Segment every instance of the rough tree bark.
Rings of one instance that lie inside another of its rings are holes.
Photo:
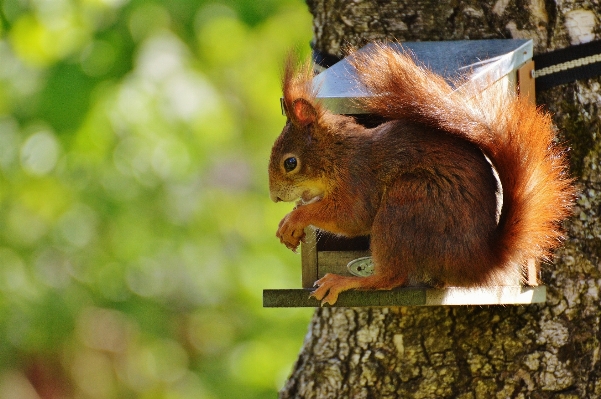
[[[340,308],[321,308],[314,315],[302,351],[289,379],[280,393],[283,398],[601,398],[600,326],[601,248],[601,137],[601,77],[565,85],[537,94],[537,101],[552,112],[561,137],[571,146],[571,166],[580,190],[574,217],[565,224],[569,237],[551,265],[543,265],[542,279],[548,287],[547,302],[540,305],[520,306],[344,309]],[[532,38],[535,44],[535,54],[601,38],[601,2],[597,0],[500,0],[496,1],[414,0],[307,0],[314,19],[314,45],[321,52],[340,55],[344,44],[359,45],[374,39],[393,38],[403,41],[502,38]]]

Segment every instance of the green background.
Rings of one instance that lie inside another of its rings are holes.
[[[307,57],[311,35],[311,16],[302,0],[158,1],[134,0],[1,0],[0,13],[0,399],[71,398],[272,398],[283,384],[300,349],[312,311],[308,309],[262,309],[262,288],[300,288],[300,256],[289,252],[274,236],[279,220],[291,209],[291,204],[273,204],[269,199],[266,168],[271,145],[285,122],[279,106],[281,63],[291,48]]]

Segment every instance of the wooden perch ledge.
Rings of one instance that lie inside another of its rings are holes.
[[[421,288],[408,287],[393,290],[371,291],[346,291],[340,294],[334,307],[369,307],[412,306],[463,305],[505,305],[516,304],[521,305],[544,302],[546,297],[546,288],[543,284],[535,287],[521,286],[501,286],[476,288],[451,287],[443,289]],[[265,289],[263,293],[263,307],[320,307],[319,301],[309,297],[311,289]]]

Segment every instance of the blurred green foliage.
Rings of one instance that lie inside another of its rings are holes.
[[[300,286],[300,257],[289,252],[273,236],[279,220],[291,208],[269,202],[266,168],[271,144],[285,122],[279,107],[281,62],[292,47],[307,55],[312,21],[302,0],[161,0],[2,0],[0,10],[0,399],[68,398],[271,398],[282,385],[299,351],[311,311],[262,309],[262,289]]]

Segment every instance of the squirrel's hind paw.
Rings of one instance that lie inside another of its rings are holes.
[[[321,306],[327,304],[334,305],[336,302],[340,293],[348,290],[362,287],[362,277],[347,277],[329,273],[315,282],[316,289],[311,293],[310,297],[314,298],[321,302]]]

